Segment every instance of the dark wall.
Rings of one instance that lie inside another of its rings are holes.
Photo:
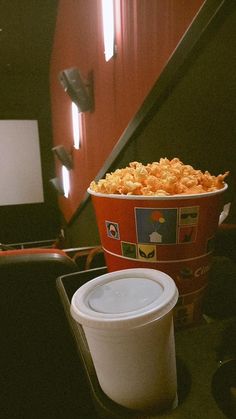
[[[235,30],[236,24],[236,14],[235,5],[229,12],[217,18],[204,35],[193,53],[185,63],[179,74],[177,81],[161,105],[155,111],[154,115],[149,115],[142,127],[131,139],[111,169],[125,166],[131,161],[136,160],[145,163],[159,160],[160,157],[178,157],[186,163],[202,170],[208,170],[215,175],[230,170],[230,176],[228,177],[229,189],[226,195],[226,200],[232,202],[230,215],[226,221],[236,223],[235,197],[236,181],[236,44]],[[69,243],[86,245],[99,243],[99,239],[94,212],[90,200],[67,229],[67,239]]]
[[[49,83],[49,69],[50,55],[57,9],[57,4],[56,0],[43,2],[9,2],[9,5],[4,5],[2,19],[5,15],[5,20],[2,33],[0,75],[1,80],[0,87],[0,119],[34,119],[38,120],[43,181],[45,202],[38,204],[0,206],[0,243],[11,243],[51,239],[57,236],[60,224],[60,215],[57,204],[57,197],[48,180],[53,177],[55,172],[53,156],[51,151],[52,141]]]
[[[235,35],[236,19],[236,6],[226,18],[219,18],[206,34],[191,57],[174,89],[158,110],[153,118],[146,126],[130,146],[134,151],[136,159],[145,162],[152,160],[157,160],[161,157],[167,157],[171,158],[177,156],[185,162],[203,170],[208,170],[214,175],[230,171],[227,181],[229,188],[226,198],[232,201],[231,214],[228,220],[236,222],[235,194],[236,190],[236,74],[236,39]]]

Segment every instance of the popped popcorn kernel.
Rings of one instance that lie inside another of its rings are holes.
[[[186,165],[176,157],[170,160],[166,158],[161,158],[159,162],[155,162],[144,165],[140,162],[135,161],[130,163],[126,168],[117,169],[113,172],[106,174],[105,179],[100,179],[98,182],[92,181],[89,188],[95,192],[106,194],[144,195],[142,196],[164,196],[180,194],[196,194],[210,192],[224,188],[224,179],[228,176],[229,172],[215,176],[211,175],[208,171],[203,172],[195,169],[190,165]]]

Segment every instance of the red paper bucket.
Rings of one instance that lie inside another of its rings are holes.
[[[214,241],[223,205],[222,194],[227,188],[227,183],[223,188],[216,191],[194,195],[147,196],[104,194],[95,192],[89,188],[88,191],[92,196],[101,242],[104,250],[108,271],[113,271],[130,268],[141,267],[161,270],[173,278],[178,288],[180,297],[174,313],[176,326],[181,326],[193,324],[199,322],[202,314],[201,305],[211,263],[212,255],[214,248]]]

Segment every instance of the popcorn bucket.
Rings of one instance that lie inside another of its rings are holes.
[[[202,314],[202,303],[213,253],[215,236],[219,224],[223,219],[223,194],[227,187],[226,183],[223,188],[212,192],[190,195],[153,196],[104,194],[88,190],[92,197],[100,238],[109,272],[131,268],[146,268],[157,269],[164,272],[173,278],[179,291],[179,300],[174,312],[175,325],[180,327],[194,324],[200,321]]]

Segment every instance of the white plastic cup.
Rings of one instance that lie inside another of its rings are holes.
[[[125,407],[139,410],[154,409],[162,410],[174,407],[177,397],[177,384],[173,316],[172,312],[178,298],[178,291],[174,281],[166,274],[155,269],[133,268],[109,273],[96,278],[81,286],[72,297],[71,306],[71,314],[74,319],[83,326],[84,331],[101,388],[108,397],[117,403]]]

